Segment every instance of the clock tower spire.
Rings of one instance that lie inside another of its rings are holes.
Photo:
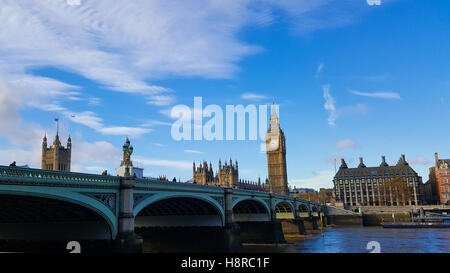
[[[266,151],[267,155],[268,169],[269,183],[271,191],[278,194],[288,195],[289,194],[287,178],[286,153],[285,137],[283,132],[280,127],[279,123],[279,119],[277,114],[275,110],[275,106],[272,104],[272,111],[270,119],[270,126],[267,133],[266,140]]]

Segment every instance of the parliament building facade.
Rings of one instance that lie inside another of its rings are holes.
[[[61,143],[58,133],[57,133],[52,145],[48,147],[47,138],[48,137],[44,136],[42,144],[41,168],[45,170],[53,170],[70,172],[71,166],[71,155],[72,145],[70,135],[67,142],[67,146],[65,148]]]

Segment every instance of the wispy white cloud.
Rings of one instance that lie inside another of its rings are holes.
[[[175,97],[171,95],[154,95],[156,96],[152,96],[148,97],[148,102],[146,103],[158,106],[164,106],[172,104],[175,102]]]
[[[119,164],[121,159],[120,157],[121,155],[119,149],[110,143],[105,141],[100,141],[92,143],[74,139],[73,142],[73,152],[72,157],[73,161],[77,162],[88,163],[103,163],[105,164],[110,163],[115,164]]]
[[[203,152],[196,150],[190,150],[188,149],[183,151],[186,153],[201,154],[205,154]]]
[[[88,99],[88,105],[95,106],[100,105],[102,101],[100,98],[94,97],[92,97]]]
[[[335,121],[337,118],[335,103],[335,101],[333,97],[331,95],[329,91],[330,91],[330,85],[325,85],[323,86],[322,87],[323,91],[323,95],[325,100],[324,108],[330,113],[328,120],[328,124],[331,126],[333,126],[335,125]]]
[[[349,116],[360,115],[367,114],[368,110],[367,106],[363,104],[357,104],[353,106],[346,106],[338,108],[336,107],[336,103],[335,99],[331,96],[330,91],[330,85],[322,85],[323,92],[323,96],[325,100],[324,109],[329,112],[328,124],[335,127],[337,118],[344,116]]]
[[[24,107],[33,107],[46,111],[60,112],[73,122],[85,125],[103,134],[130,134],[141,135],[151,130],[146,128],[134,127],[108,126],[96,113],[82,109],[74,111],[64,107],[66,101],[86,100],[90,106],[98,104],[100,100],[106,105],[105,98],[89,100],[82,88],[54,79],[32,75],[30,71],[44,67],[53,67],[84,77],[109,90],[142,96],[150,105],[163,106],[173,103],[175,99],[172,88],[153,84],[152,81],[168,77],[232,78],[239,70],[238,61],[262,50],[259,46],[248,44],[240,39],[240,31],[248,25],[266,26],[280,19],[278,15],[280,10],[303,30],[312,30],[340,25],[342,14],[327,13],[322,17],[323,10],[335,10],[336,1],[326,0],[285,0],[281,1],[269,0],[214,1],[200,0],[184,4],[178,1],[110,1],[106,0],[84,1],[78,6],[71,6],[60,0],[35,1],[21,0],[2,0],[0,11],[0,78],[0,89],[0,135],[5,136],[15,145],[31,145],[45,131],[37,125],[22,120],[18,110]]]
[[[320,74],[324,67],[324,63],[320,62],[322,63],[319,63],[317,68],[316,71],[316,77]]]
[[[241,95],[241,98],[245,100],[258,101],[268,99],[269,97],[265,95],[253,93],[245,93]]]
[[[141,124],[141,127],[150,127],[158,125],[169,126],[173,125],[171,124],[173,123],[163,121],[153,120],[148,120]]]
[[[125,1],[110,1],[106,0],[84,1],[80,6],[71,6],[61,0],[34,1],[20,0],[3,0],[0,20],[3,24],[0,33],[1,54],[0,70],[22,74],[30,67],[53,66],[76,73],[103,85],[108,89],[123,92],[140,94],[146,97],[149,103],[156,105],[167,105],[172,99],[160,94],[172,91],[170,88],[149,84],[146,80],[171,76],[197,76],[211,78],[231,78],[239,69],[237,63],[246,56],[260,52],[260,47],[253,45],[249,45],[239,39],[239,33],[242,28],[254,24],[265,26],[280,19],[278,14],[280,9],[297,28],[309,31],[326,27],[334,27],[351,17],[341,15],[347,10],[356,13],[354,5],[340,4],[331,0],[285,0],[281,1],[267,0],[216,1],[200,0],[185,4],[175,1],[149,1],[145,0]]]
[[[401,99],[401,97],[398,93],[392,92],[376,92],[372,93],[366,92],[361,92],[353,90],[350,90],[351,93],[355,95],[362,96],[378,98],[385,99]]]
[[[128,136],[139,137],[152,131],[152,129],[133,127],[129,127],[120,126],[116,127],[103,127],[96,130],[100,132],[103,134],[107,135],[111,135]]]
[[[35,124],[23,121],[19,114],[19,107],[27,102],[27,97],[22,97],[20,91],[13,90],[0,76],[0,135],[6,137],[12,145],[19,145],[24,146],[39,147],[39,141],[44,132],[44,130]]]
[[[341,149],[350,148],[355,148],[356,146],[356,144],[354,140],[348,139],[344,139],[342,140],[338,140],[336,143],[336,147]]]
[[[104,126],[104,120],[95,113],[90,111],[78,112],[73,112],[63,107],[56,105],[51,105],[46,105],[40,109],[50,111],[57,111],[64,115],[67,119],[75,123],[81,124],[90,128],[105,135],[115,135],[128,136],[139,137],[144,134],[148,133],[152,131],[152,129],[138,127],[116,126]]]

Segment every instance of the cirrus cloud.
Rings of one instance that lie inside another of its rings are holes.
[[[342,140],[338,140],[336,143],[336,147],[341,149],[350,148],[355,148],[356,146],[356,144],[354,140],[348,139],[344,139]]]
[[[385,99],[401,99],[401,97],[398,93],[392,92],[376,92],[372,93],[366,92],[358,92],[360,91],[351,90],[350,92],[355,95],[369,97]]]

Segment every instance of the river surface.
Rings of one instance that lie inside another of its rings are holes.
[[[367,248],[370,241],[376,241],[371,245],[379,245],[380,253],[450,253],[450,229],[384,229],[381,227],[350,227],[348,228],[330,228],[322,233],[311,234],[301,238],[287,238],[288,244],[284,244],[276,246],[272,245],[248,245],[244,247],[245,252],[296,253],[365,253],[374,251],[374,247]]]
[[[286,237],[287,243],[276,245],[267,244],[263,245],[251,244],[252,245],[244,244],[244,253],[365,253],[373,251],[378,245],[380,253],[450,253],[450,229],[384,229],[381,227],[336,227],[332,228],[327,228],[323,233],[320,231],[314,231],[317,233],[302,236]],[[39,244],[39,242],[24,242],[2,247],[2,242],[0,239],[0,251],[13,252],[69,252],[66,246],[68,241],[62,241],[48,242],[44,244]],[[99,252],[110,251],[113,246],[111,242],[98,240],[99,241],[79,241],[83,252]],[[193,248],[192,244],[188,244],[187,252],[210,252],[210,250],[205,248],[201,250]],[[145,249],[146,244],[144,240],[144,252],[159,252]],[[368,244],[373,246],[368,248]]]

